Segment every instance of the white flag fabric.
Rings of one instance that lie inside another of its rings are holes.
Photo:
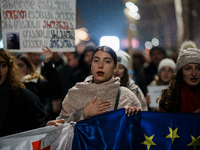
[[[11,135],[3,137],[0,138],[0,150],[71,150],[72,148],[72,142],[74,135],[74,130],[73,123],[64,123],[66,124],[61,124],[57,127],[53,126],[49,126],[36,129]]]

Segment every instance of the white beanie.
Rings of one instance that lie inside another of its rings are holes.
[[[118,50],[117,52],[116,50],[117,59],[117,63],[122,64],[128,71],[129,69],[129,65],[130,57],[128,53],[122,50]]]
[[[163,59],[162,59],[159,64],[158,69],[158,73],[159,73],[162,67],[167,66],[171,68],[172,68],[172,69],[175,73],[176,66],[175,62],[171,59],[167,58]]]
[[[180,51],[178,56],[176,64],[177,64],[177,70],[178,72],[181,68],[190,63],[195,63],[200,64],[200,50],[196,48],[186,48],[188,49],[184,49]]]

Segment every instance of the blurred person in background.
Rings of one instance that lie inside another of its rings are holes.
[[[21,72],[22,77],[21,81],[23,82],[27,89],[28,89],[37,95],[39,98],[44,107],[44,109],[47,115],[47,119],[51,119],[51,114],[54,112],[58,113],[61,109],[61,101],[62,103],[61,96],[61,92],[60,94],[61,88],[61,80],[60,75],[58,71],[54,66],[52,62],[52,55],[53,55],[51,51],[48,47],[41,49],[43,50],[43,54],[45,58],[44,61],[44,67],[45,73],[46,78],[45,78],[40,74],[36,71],[35,67],[31,60],[26,55],[22,54],[17,55],[16,58],[16,63],[18,66]],[[56,103],[56,105],[54,101],[58,102]]]
[[[137,50],[133,51],[132,61],[132,65],[133,69],[132,67],[132,73],[134,81],[136,81],[136,78],[141,68],[145,65],[146,61],[145,57],[142,51],[140,50]]]
[[[167,87],[172,77],[175,72],[176,66],[175,62],[172,59],[166,58],[162,60],[161,59],[161,63],[160,61],[158,68],[158,72],[156,76],[155,74],[155,78],[148,86],[148,87],[151,86],[156,86],[167,85]],[[149,93],[147,93],[146,96],[146,101],[148,105],[148,107],[151,101],[151,99]],[[157,111],[157,108],[151,107],[149,107],[149,111]],[[156,99],[155,100],[156,102]]]
[[[55,66],[58,70],[61,70],[66,64],[67,66],[67,59],[65,55],[61,52],[53,52],[52,60]]]
[[[117,52],[116,50],[117,60],[117,66],[114,72],[114,77],[119,77],[120,79],[121,86],[124,86],[130,89],[137,97],[141,103],[142,107],[143,112],[144,111],[148,111],[148,108],[146,103],[145,98],[140,88],[136,85],[134,80],[132,79],[131,78],[128,74],[128,70],[130,69],[129,65],[130,57],[128,53],[124,51],[120,50],[118,50]]]
[[[42,61],[42,54],[39,52],[28,52],[27,55],[30,59],[34,65],[36,69],[37,72],[45,77],[44,74],[45,76],[44,65]]]
[[[65,55],[67,59],[67,65],[63,66],[61,70],[59,70],[61,77],[62,83],[62,87],[61,92],[62,98],[63,100],[66,95],[69,89],[75,85],[77,81],[75,74],[75,73],[78,69],[78,62],[79,64],[78,56],[79,56],[76,51],[74,52],[64,52]]]
[[[46,124],[46,118],[45,113],[43,109],[43,107],[39,99],[34,93],[29,90],[24,88],[26,87],[24,85],[21,81],[21,75],[19,71],[19,69],[15,63],[14,57],[8,52],[7,53],[4,49],[0,49],[0,115],[0,137],[26,131],[45,126]]]
[[[89,76],[90,74],[91,76],[91,72],[92,56],[94,51],[96,47],[94,44],[89,43],[89,44],[86,45],[86,48],[83,53],[80,57],[78,67],[74,74],[76,79],[76,82],[81,82],[85,80],[85,78]]]
[[[154,76],[157,74],[158,70],[157,71],[158,67],[158,66],[161,60],[167,57],[165,49],[161,47],[153,47],[150,51],[150,58],[151,60],[148,65],[141,68],[136,79],[136,83],[141,89],[145,96],[147,93],[147,85],[149,85],[151,81],[155,80],[154,79]]]

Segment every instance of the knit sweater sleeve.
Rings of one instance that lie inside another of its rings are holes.
[[[119,102],[118,109],[123,108],[127,106],[133,107],[135,106],[142,109],[141,104],[137,97],[136,96],[132,91],[125,87],[121,87],[121,93]]]

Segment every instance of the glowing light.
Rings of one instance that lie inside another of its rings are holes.
[[[129,14],[133,19],[138,20],[140,19],[140,14],[139,14],[136,12],[129,11],[128,14],[129,12]]]
[[[150,49],[152,48],[152,43],[150,41],[146,41],[145,44],[145,48]]]
[[[121,39],[120,43],[121,45],[122,50],[123,49],[127,49],[129,46],[129,39],[127,38],[123,38],[125,39]]]
[[[119,50],[120,46],[120,41],[118,37],[116,36],[102,36],[100,39],[100,46],[105,46],[103,45],[111,47],[112,49],[116,51],[117,50]]]
[[[0,40],[0,48],[1,48],[5,47],[3,45],[3,40],[4,39]]]
[[[128,2],[125,4],[128,9],[133,12],[138,12],[138,8],[135,4],[131,2]]]
[[[88,30],[87,29],[83,27],[83,28],[76,29],[75,32],[75,45],[77,45],[82,41],[89,41],[90,39],[90,35],[88,34]]]
[[[157,38],[153,38],[152,41],[152,45],[154,46],[158,46],[159,44],[159,40]]]
[[[135,38],[132,38],[131,40],[131,44],[132,48],[138,48],[139,46],[139,40]]]
[[[88,41],[89,39],[89,34],[87,33],[87,29],[85,28],[79,28],[81,29],[76,29],[75,32],[75,36],[76,36],[81,40]]]
[[[137,26],[134,24],[130,24],[129,27],[130,30],[135,31],[137,30]]]

